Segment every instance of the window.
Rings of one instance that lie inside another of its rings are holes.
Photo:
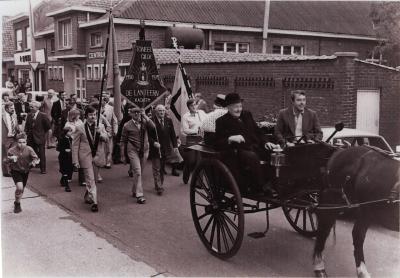
[[[17,29],[16,32],[16,50],[20,51],[21,50],[23,49],[23,42],[22,31],[21,29]]]
[[[50,67],[49,65],[48,70],[48,78],[49,80],[53,80],[53,67]]]
[[[58,72],[57,67],[52,67],[53,71],[53,80],[58,80],[59,79],[58,76]]]
[[[241,53],[249,53],[249,44],[247,43],[238,43],[238,52]]]
[[[100,32],[96,32],[98,33],[92,33],[90,36],[90,46],[93,47],[102,46],[102,33]]]
[[[285,45],[273,45],[272,52],[273,54],[290,55],[304,55],[304,48],[303,46]]]
[[[215,42],[214,46],[214,50],[219,51],[224,51],[224,43],[220,42]]]
[[[27,49],[31,49],[31,34],[30,27],[26,27],[25,32],[26,30],[26,45]]]
[[[55,39],[53,38],[51,39],[50,40],[50,50],[51,52],[55,52]]]
[[[93,65],[93,80],[98,80],[100,75],[99,69],[99,65]]]
[[[245,43],[227,42],[215,42],[214,45],[214,50],[219,51],[229,52],[238,53],[248,53],[249,51],[249,43]]]
[[[58,23],[59,29],[58,28],[59,44],[59,48],[63,49],[64,48],[70,48],[72,45],[72,29],[71,20],[69,19],[67,20],[61,21]]]
[[[63,81],[64,79],[64,68],[63,66],[59,66],[58,69],[58,80],[59,80]]]
[[[236,52],[236,44],[234,43],[226,43],[226,48],[225,52]]]
[[[87,77],[87,80],[92,80],[92,73],[93,69],[92,65],[87,65],[87,75],[86,73]]]

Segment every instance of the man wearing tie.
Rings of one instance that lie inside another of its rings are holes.
[[[53,120],[54,124],[54,136],[58,138],[60,135],[63,128],[61,125],[61,121],[62,111],[67,108],[66,107],[66,94],[64,91],[60,91],[59,94],[59,100],[53,103],[53,105],[51,109],[51,116]]]
[[[46,158],[45,154],[46,134],[51,127],[51,123],[46,114],[39,111],[41,104],[35,100],[30,103],[30,107],[31,113],[27,117],[27,119],[25,127],[25,131],[28,137],[28,145],[31,146],[38,155],[40,159],[40,166],[41,174],[46,174]]]
[[[280,110],[275,131],[275,135],[277,138],[280,145],[284,144],[286,140],[289,147],[294,145],[293,141],[297,141],[302,137],[304,137],[305,142],[312,142],[315,140],[322,140],[323,135],[316,112],[310,109],[306,108],[306,96],[304,90],[296,90],[291,92],[292,107]]]
[[[8,149],[12,147],[16,142],[15,137],[19,131],[18,123],[17,118],[15,111],[13,102],[11,101],[4,104],[4,109],[2,117],[3,121],[2,122],[2,166],[3,176],[10,176],[9,167],[4,163],[4,159],[7,157],[7,153]]]

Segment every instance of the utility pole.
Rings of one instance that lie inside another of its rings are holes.
[[[37,76],[37,70],[39,63],[40,62],[36,62],[36,52],[34,34],[34,23],[33,12],[31,4],[31,0],[29,0],[29,21],[31,37],[31,61],[29,64],[31,65],[33,72],[33,76],[32,85],[33,91],[37,91],[39,90]]]
[[[270,4],[270,0],[265,0],[264,18],[263,31],[263,38],[262,49],[262,53],[266,53],[267,51],[267,42],[268,34],[269,22]]]

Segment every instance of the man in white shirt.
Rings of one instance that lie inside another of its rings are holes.
[[[204,131],[204,140],[206,144],[213,145],[213,137],[215,132],[216,120],[227,113],[228,110],[225,107],[224,103],[225,99],[225,95],[219,93],[214,101],[214,111],[208,113],[202,123],[201,129]]]
[[[114,112],[114,108],[113,106],[109,104],[110,99],[110,95],[109,93],[104,91],[102,94],[103,98],[102,103],[102,114],[106,119],[111,126],[111,130],[108,132],[109,138],[108,142],[106,146],[106,164],[105,168],[111,168],[112,154],[114,140],[113,139],[116,135],[118,131],[118,121]]]

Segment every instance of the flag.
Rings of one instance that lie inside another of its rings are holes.
[[[187,77],[186,72],[182,64],[179,61],[176,71],[174,85],[172,90],[172,94],[170,106],[170,117],[172,118],[176,135],[181,135],[181,119],[184,114],[189,111],[186,104],[187,100],[193,97],[189,81]]]
[[[108,48],[107,67],[107,91],[113,91],[114,101],[114,112],[119,122],[122,120],[121,107],[121,99],[120,78],[120,74],[118,60],[118,52],[115,31],[113,20],[113,16],[114,15],[110,14],[110,31],[108,43],[109,43]]]

